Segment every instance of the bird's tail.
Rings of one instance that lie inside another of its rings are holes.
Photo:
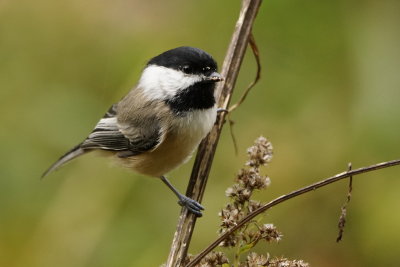
[[[89,151],[81,148],[81,144],[79,144],[66,153],[62,156],[53,164],[42,174],[42,178],[43,178],[53,171],[57,169],[66,163],[75,158]]]

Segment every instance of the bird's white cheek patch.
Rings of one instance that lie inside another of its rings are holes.
[[[172,97],[176,95],[178,91],[186,88],[200,81],[202,77],[195,75],[189,75],[177,70],[172,69],[164,67],[153,65],[149,65],[143,72],[139,82],[139,86],[144,90],[145,95],[151,99],[158,100],[163,100]]]

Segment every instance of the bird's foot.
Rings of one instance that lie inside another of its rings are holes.
[[[201,204],[194,200],[184,195],[180,194],[178,204],[183,207],[186,207],[187,209],[198,217],[201,217],[202,215],[201,211],[205,209],[204,208]]]
[[[182,194],[173,186],[172,185],[165,176],[160,176],[161,180],[171,189],[178,198],[179,199],[178,204],[183,207],[186,207],[187,209],[198,217],[202,216],[201,210],[204,210],[204,208],[201,204],[194,200]]]

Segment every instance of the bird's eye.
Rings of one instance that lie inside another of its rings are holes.
[[[210,71],[211,69],[208,65],[207,67],[203,67],[203,71],[206,72]]]
[[[182,67],[181,66],[181,70],[185,73],[188,74],[192,72],[192,68],[190,66],[186,65]]]

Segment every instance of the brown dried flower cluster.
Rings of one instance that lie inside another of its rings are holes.
[[[246,165],[257,168],[261,166],[265,166],[266,165],[271,161],[273,152],[273,148],[271,143],[264,137],[260,136],[256,141],[254,146],[248,148],[247,152],[249,156],[249,160],[246,163]]]
[[[267,139],[261,136],[257,138],[254,145],[247,150],[248,158],[246,162],[245,167],[240,170],[235,179],[235,184],[226,190],[226,194],[231,200],[219,213],[221,221],[221,226],[218,233],[222,234],[238,224],[246,215],[260,208],[263,204],[258,201],[251,199],[254,191],[266,189],[270,185],[270,181],[269,177],[261,174],[260,170],[262,166],[266,166],[272,159],[272,145]],[[253,220],[248,223],[232,234],[219,245],[225,247],[235,248],[235,254],[231,264],[223,252],[212,251],[197,264],[196,267],[214,267],[218,266],[227,267],[237,266],[242,267],[258,267],[262,266],[273,267],[308,267],[308,264],[300,260],[290,260],[283,258],[270,258],[269,254],[263,255],[249,251],[261,241],[270,242],[280,242],[282,235],[273,224],[263,224],[258,221]],[[186,260],[188,264],[194,256],[188,256]],[[244,253],[248,253],[245,257]]]
[[[255,144],[247,150],[248,155],[248,159],[246,163],[246,167],[241,169],[235,179],[237,183],[227,189],[226,194],[232,201],[223,208],[219,214],[221,221],[221,225],[220,234],[222,234],[234,226],[249,213],[257,209],[261,206],[260,202],[251,199],[252,195],[255,190],[259,190],[266,189],[270,184],[270,177],[260,174],[260,167],[267,165],[272,160],[272,144],[264,137],[259,137],[255,142]],[[254,247],[260,240],[264,240],[268,242],[280,240],[281,235],[272,224],[260,225],[253,221],[245,230],[234,234],[220,244],[220,246],[227,247],[250,245]]]
[[[238,266],[243,267],[258,267],[262,266],[275,267],[309,267],[309,264],[301,260],[289,260],[285,258],[279,258],[269,259],[269,255],[265,256],[263,255],[259,255],[255,252],[251,252],[247,257],[245,261]]]
[[[226,190],[226,195],[232,200],[221,211],[219,215],[221,219],[221,227],[219,231],[220,235],[224,233],[234,226],[248,214],[260,208],[263,205],[258,201],[251,199],[254,191],[267,189],[271,182],[269,177],[260,173],[261,167],[265,166],[272,160],[273,150],[272,144],[263,136],[257,138],[254,145],[247,150],[248,158],[246,162],[245,167],[240,170],[235,179],[236,183],[231,187]],[[252,221],[245,226],[231,235],[219,245],[223,247],[233,247],[237,248],[233,266],[248,267],[268,266],[269,267],[308,267],[308,264],[302,261],[293,261],[282,258],[270,258],[269,254],[266,256],[250,252],[245,259],[241,262],[241,255],[248,252],[261,240],[268,242],[280,242],[282,235],[273,224],[261,224],[257,221]],[[228,263],[223,266],[230,266]],[[209,265],[213,267],[218,265]]]
[[[223,266],[227,266],[229,267],[229,263],[228,259],[223,252],[212,251],[200,261],[201,262],[197,264],[196,267],[210,267]],[[186,261],[185,265],[191,261],[194,257],[193,255],[188,255],[186,259]]]

